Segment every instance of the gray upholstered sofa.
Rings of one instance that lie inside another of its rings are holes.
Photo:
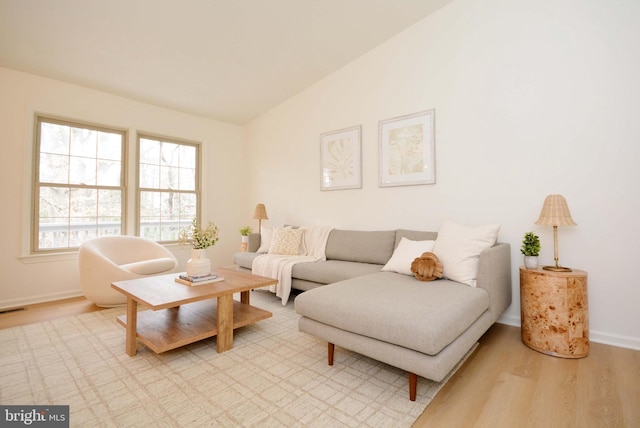
[[[407,371],[409,375],[410,399],[415,400],[417,375],[440,382],[448,374],[511,303],[511,273],[509,244],[497,243],[482,252],[479,257],[475,287],[447,279],[426,282],[417,280],[413,276],[381,270],[390,258],[403,237],[415,241],[436,239],[438,233],[406,230],[378,231],[350,231],[333,229],[328,238],[326,248],[326,261],[294,265],[292,272],[292,288],[306,291],[295,298],[295,309],[301,316],[298,329],[328,341],[328,364],[333,365],[335,344]],[[234,263],[245,269],[250,269],[252,260],[259,254],[253,252],[234,254]],[[252,236],[249,249],[254,251],[260,246],[257,237]]]

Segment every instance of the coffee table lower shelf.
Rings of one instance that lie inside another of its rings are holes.
[[[209,299],[180,306],[156,311],[146,310],[138,312],[136,335],[138,340],[157,353],[162,353],[198,341],[218,335],[217,318],[217,304],[216,299]],[[233,330],[273,316],[271,312],[236,301],[233,301]],[[123,315],[117,318],[117,322],[126,328],[127,324],[127,316]]]

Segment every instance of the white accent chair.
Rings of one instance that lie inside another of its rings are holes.
[[[80,247],[78,257],[79,278],[82,290],[87,299],[102,307],[112,307],[126,304],[126,296],[110,287],[112,282],[138,278],[146,276],[169,273],[177,267],[178,263],[177,259],[168,249],[152,240],[140,237],[119,235],[100,237],[85,241]]]

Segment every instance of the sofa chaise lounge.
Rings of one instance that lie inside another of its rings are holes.
[[[299,330],[328,341],[328,363],[333,366],[335,344],[407,371],[409,375],[410,400],[416,400],[417,375],[441,382],[511,303],[510,245],[506,243],[491,242],[480,252],[475,261],[477,268],[471,285],[445,278],[432,281],[419,281],[414,276],[387,269],[404,239],[410,242],[436,240],[439,233],[405,230],[379,231],[355,231],[334,229],[330,232],[326,245],[326,261],[297,264],[292,271],[292,288],[304,291],[295,298],[295,309],[300,315]],[[233,261],[243,269],[250,269],[253,258],[257,257],[257,237],[253,235],[249,248],[255,252],[236,253]],[[445,277],[448,271],[444,260]]]

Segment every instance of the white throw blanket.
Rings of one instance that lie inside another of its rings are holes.
[[[327,226],[313,226],[309,227],[301,227],[304,231],[302,239],[302,248],[301,255],[281,255],[265,254],[256,257],[252,264],[252,274],[274,278],[278,280],[278,284],[270,287],[270,291],[274,292],[277,296],[281,298],[283,306],[287,304],[291,290],[291,275],[294,265],[298,263],[306,263],[322,261],[326,260],[325,250],[328,237],[332,228]]]

